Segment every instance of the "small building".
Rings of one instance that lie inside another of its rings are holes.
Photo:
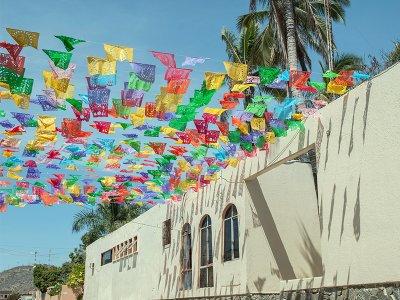
[[[87,247],[84,300],[227,299],[298,299],[366,299],[372,297],[379,299],[400,298],[400,260],[396,259],[400,251],[400,200],[400,157],[398,153],[400,146],[400,65],[396,65],[382,74],[362,84],[320,110],[320,116],[304,120],[305,130],[291,131],[287,137],[277,138],[268,151],[260,151],[257,156],[241,161],[237,168],[228,168],[222,171],[218,180],[197,192],[189,191],[182,201],[154,207],[133,221]]]
[[[8,299],[8,298],[12,293],[12,291],[0,291],[0,300],[7,299]]]

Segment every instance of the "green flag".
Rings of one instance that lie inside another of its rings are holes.
[[[309,85],[318,90],[326,90],[326,83],[322,82],[309,82]]]
[[[260,82],[262,85],[266,85],[270,84],[276,79],[280,72],[281,71],[277,68],[271,68],[259,66],[258,69],[259,72]]]
[[[228,134],[228,138],[230,142],[236,144],[240,142],[240,131],[236,130],[234,131],[229,131]]]
[[[70,104],[81,113],[82,113],[82,100],[79,100],[71,98],[67,98],[66,101]]]
[[[54,36],[57,38],[63,43],[67,51],[69,52],[73,50],[74,50],[74,45],[76,45],[80,43],[85,42],[84,40],[81,40],[66,36]]]
[[[322,77],[326,78],[330,78],[331,79],[335,78],[339,76],[337,73],[330,71],[325,71],[327,72],[323,73]]]
[[[43,49],[43,50],[54,63],[55,65],[56,66],[64,70],[68,68],[72,55],[71,53],[62,52],[58,51],[50,50]]]

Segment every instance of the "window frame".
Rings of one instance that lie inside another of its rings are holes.
[[[231,203],[226,206],[222,215],[222,239],[223,241],[221,247],[222,245],[222,250],[221,257],[222,263],[234,261],[240,259],[240,234],[239,236],[240,231],[239,229],[240,221],[239,214],[236,205],[232,203]],[[232,220],[231,221],[231,254],[231,259],[227,260],[225,257],[225,233],[226,229],[225,222],[228,219]],[[239,249],[238,250],[238,257],[235,257],[234,245],[235,241],[234,227],[233,222],[235,218],[237,221],[237,240]],[[236,212],[236,215],[233,215],[233,212],[231,217],[227,218],[226,216],[230,208],[235,208]]]
[[[171,245],[172,237],[172,223],[171,218],[167,219],[168,220],[163,221],[162,234],[162,244],[163,248],[165,248]]]
[[[182,228],[181,237],[181,247],[180,268],[180,290],[192,290],[193,288],[193,252],[192,229],[190,224],[189,223],[185,223]],[[190,268],[187,268],[187,266],[184,266],[184,262],[185,244],[185,238],[189,239],[190,244],[189,245],[189,252]],[[191,278],[190,287],[184,287],[183,284],[184,281],[183,278],[184,273],[188,274],[190,273],[191,274]]]
[[[138,253],[137,242],[138,240],[137,235],[122,242],[118,244],[112,248],[112,261],[115,262],[119,260],[130,256]]]
[[[212,229],[212,222],[211,217],[207,214],[201,218],[198,228],[199,244],[198,267],[199,265],[198,276],[198,288],[207,288],[214,287],[214,278],[213,274],[214,274],[213,266],[214,258],[213,260]],[[202,251],[201,252],[202,246],[202,229],[203,229],[207,230],[206,237],[207,238],[205,246],[206,252],[207,264],[203,266],[201,263]],[[207,285],[205,286],[201,286],[201,272],[204,268],[206,270],[207,278]],[[208,280],[209,276],[209,272],[211,272],[212,281],[212,285],[209,285],[209,281]],[[210,254],[209,251],[210,248],[209,243],[211,244],[211,258],[212,260],[210,264],[208,260]],[[209,223],[209,224],[204,227],[203,228],[203,224],[208,217]],[[211,233],[211,241],[210,238],[210,234],[208,233]],[[210,228],[209,230],[208,232],[208,228]]]
[[[101,266],[103,266],[113,262],[113,252],[112,248],[108,250],[101,253]],[[106,253],[107,253],[110,252],[110,261],[106,262],[105,259],[102,258],[104,257]]]

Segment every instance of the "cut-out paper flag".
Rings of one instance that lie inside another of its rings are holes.
[[[0,42],[0,48],[2,48],[6,49],[11,56],[15,59],[18,57],[21,52],[23,48],[21,45],[17,44],[13,44],[5,42]]]
[[[69,52],[73,50],[74,50],[74,46],[80,43],[86,42],[83,40],[77,39],[70,37],[60,35],[62,36],[54,36],[57,38],[64,44],[65,49]]]
[[[108,44],[104,44],[104,49],[106,54],[109,61],[124,61],[133,62],[133,48]]]
[[[6,30],[11,36],[19,45],[23,47],[30,46],[37,49],[38,47],[39,33],[37,32],[26,31],[17,29],[6,28]]]
[[[202,64],[207,60],[210,58],[194,57],[190,57],[186,56],[185,59],[186,60],[182,63],[182,67],[183,66],[187,65],[194,66],[197,64]]]
[[[67,69],[71,60],[72,54],[67,52],[62,52],[58,51],[50,50],[43,49],[43,52],[46,53],[49,58],[53,61],[55,66],[65,70]]]
[[[176,63],[175,61],[174,54],[168,53],[159,52],[155,51],[148,51],[152,53],[154,57],[158,59],[164,66],[176,68]]]

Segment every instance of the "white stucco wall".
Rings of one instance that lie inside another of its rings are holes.
[[[400,74],[400,64],[380,76],[362,84],[321,110],[320,118],[310,118],[305,121],[306,133],[290,132],[287,137],[276,139],[276,144],[270,146],[270,152],[260,152],[258,156],[241,162],[237,169],[228,168],[222,172],[222,178],[199,192],[189,192],[184,202],[154,207],[134,221],[87,247],[87,270],[85,284],[85,299],[169,299],[197,296],[277,292],[282,288],[287,289],[400,281],[400,261],[396,259],[400,249],[400,220],[397,216],[400,209],[398,198],[400,160],[396,154],[399,147],[400,126],[397,120],[400,113],[400,87],[396,84]],[[214,287],[198,289],[198,225],[203,214],[210,214],[213,226],[214,272]],[[222,212],[228,203],[234,203],[239,211],[240,260],[222,263],[221,255],[222,239]],[[180,230],[187,221],[192,225],[193,255],[193,290],[183,293],[179,289]],[[139,252],[136,256],[100,267],[100,254],[134,235],[138,236]],[[316,197],[310,165],[298,162],[284,163],[315,145],[318,162],[318,201]],[[162,221],[172,218],[173,230],[172,243],[166,250],[162,246]],[[91,262],[96,264],[92,275],[88,266]]]

